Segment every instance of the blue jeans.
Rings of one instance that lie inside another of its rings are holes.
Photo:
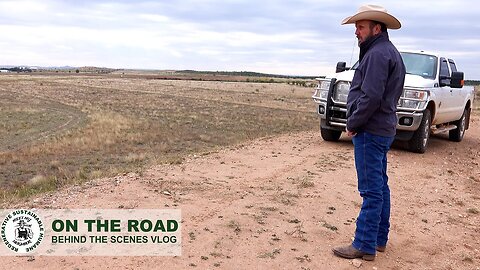
[[[360,195],[363,199],[361,210],[356,223],[355,239],[352,244],[355,248],[369,254],[376,254],[376,246],[385,246],[387,242],[390,224],[389,220],[390,216],[390,192],[388,184],[387,167],[387,153],[395,137],[387,137],[379,136],[366,132],[361,132],[353,137],[355,164],[357,172],[358,182],[358,188]]]

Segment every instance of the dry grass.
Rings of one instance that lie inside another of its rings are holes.
[[[103,176],[109,176],[128,171],[140,171],[145,166],[162,163],[181,163],[187,155],[214,151],[218,148],[256,138],[289,132],[316,129],[317,121],[313,104],[310,99],[312,89],[280,83],[214,82],[180,80],[172,81],[130,76],[126,79],[115,75],[89,76],[46,76],[2,75],[0,81],[0,182],[3,198],[17,197],[55,189],[61,186]],[[33,179],[39,183],[33,185],[26,184]]]
[[[281,253],[281,249],[276,248],[274,249],[270,252],[264,252],[258,255],[258,258],[262,258],[263,259],[267,258],[271,259],[275,259],[275,257]]]
[[[305,176],[301,177],[299,184],[298,183],[299,188],[310,188],[314,187],[315,184],[314,183],[310,176]]]

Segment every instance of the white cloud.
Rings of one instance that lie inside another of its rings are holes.
[[[33,16],[47,11],[49,7],[47,3],[42,1],[0,1],[0,9],[6,13],[12,15],[12,17],[17,16]]]
[[[355,42],[353,26],[340,26],[341,19],[354,13],[362,2],[348,2],[309,0],[301,0],[285,2],[270,0],[260,2],[249,1],[191,0],[171,2],[167,1],[64,1],[58,0],[22,1],[0,1],[0,30],[2,37],[0,48],[4,54],[2,61],[6,64],[57,65],[93,65],[118,67],[172,69],[243,70],[290,74],[319,75],[333,69],[337,61],[356,60],[359,49],[354,47]],[[449,2],[406,0],[401,2],[389,0],[382,3],[403,22],[402,29],[390,32],[392,40],[400,49],[423,49],[448,53],[452,57],[458,57],[466,73],[466,78],[480,78],[477,49],[480,41],[474,34],[480,29],[471,23],[477,17],[469,1],[462,0]]]

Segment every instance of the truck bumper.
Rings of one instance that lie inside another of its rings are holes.
[[[321,119],[326,119],[326,103],[321,101],[316,101],[315,103],[316,107],[316,111]]]
[[[423,112],[403,112],[399,111],[397,114],[397,130],[408,131],[414,131],[418,129],[421,123],[423,115]],[[345,132],[346,120],[341,117],[330,117],[328,126],[325,121],[322,121],[323,123],[322,127],[328,129],[343,130]],[[322,102],[316,102],[316,110],[321,120],[327,120],[326,119],[327,103]],[[346,109],[333,106],[328,110],[334,110],[339,111],[346,113]]]
[[[418,129],[421,123],[423,115],[423,112],[397,112],[397,130],[408,131],[414,131]]]
[[[395,137],[396,140],[406,141],[411,139],[414,133],[419,127],[421,123],[423,115],[423,112],[408,112],[399,111],[397,114],[397,133]],[[341,131],[345,132],[346,120],[341,117],[336,118],[331,116],[327,124],[327,118],[326,114],[327,108],[327,104],[321,101],[317,101],[316,106],[317,112],[321,120],[320,125],[322,129],[325,129]],[[346,109],[340,108],[334,106],[328,109],[332,110],[337,110],[340,114],[340,109],[344,114],[346,111]]]

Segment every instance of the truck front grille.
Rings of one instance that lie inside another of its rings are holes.
[[[346,126],[347,119],[346,118],[347,110],[345,106],[341,105],[335,105],[330,107],[329,121],[331,125],[338,126]]]

